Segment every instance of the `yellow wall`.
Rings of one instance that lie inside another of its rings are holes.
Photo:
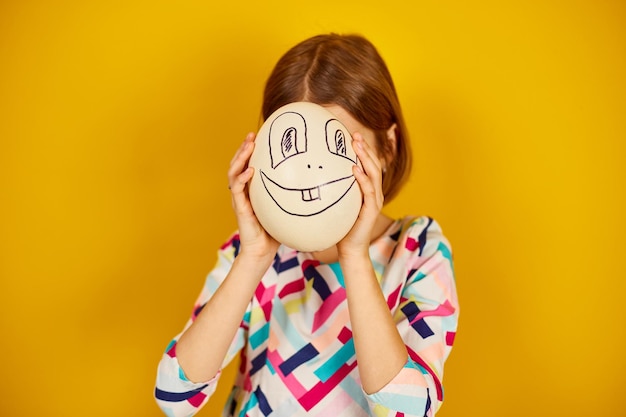
[[[313,34],[330,31],[363,33],[379,47],[394,75],[415,144],[416,170],[402,197],[388,207],[389,214],[426,213],[438,218],[453,243],[462,308],[457,344],[446,369],[446,400],[440,416],[564,416],[615,415],[626,407],[623,389],[626,383],[624,236],[626,73],[626,8],[621,1],[438,2],[432,1],[339,1],[154,2],[12,1],[0,2],[0,361],[0,416],[159,416],[152,397],[155,368],[163,348],[184,323],[207,271],[214,265],[216,247],[234,228],[225,176],[228,160],[247,131],[258,128],[261,87],[273,64],[288,47]],[[226,383],[201,415],[217,416],[228,388]]]

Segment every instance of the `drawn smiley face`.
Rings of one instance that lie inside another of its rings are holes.
[[[255,213],[268,232],[282,242],[286,233],[276,232],[276,229],[291,228],[313,228],[305,233],[330,233],[329,227],[337,227],[345,235],[356,219],[361,205],[361,192],[352,172],[353,165],[360,164],[352,146],[352,139],[346,127],[331,113],[322,106],[306,102],[290,103],[279,109],[267,119],[257,135],[255,149],[249,164],[255,168],[255,174],[250,185],[250,197]]]

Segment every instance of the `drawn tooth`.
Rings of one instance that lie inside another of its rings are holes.
[[[321,200],[320,195],[320,187],[317,187],[313,188],[308,188],[300,190],[300,192],[302,195],[302,201],[306,201]]]
[[[303,201],[308,201],[319,200],[320,198],[320,192],[319,185],[318,187],[307,189],[302,189],[301,192],[301,197]]]
[[[311,190],[311,197],[312,201],[314,199],[316,200],[321,199],[320,194],[320,190],[319,186],[312,189]]]

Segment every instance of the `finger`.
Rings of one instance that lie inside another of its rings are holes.
[[[232,193],[240,193],[244,191],[247,184],[253,176],[254,168],[248,167],[239,174],[235,176],[230,184],[230,188]]]
[[[248,196],[246,192],[246,185],[250,180],[254,173],[254,168],[248,166],[242,173],[235,177],[230,186],[233,207],[237,214],[242,214],[248,211],[250,205]]]
[[[381,163],[377,155],[360,134],[355,134],[355,150],[361,161],[362,166],[359,170],[355,170],[355,177],[358,181],[365,198],[369,200],[368,204],[374,204],[381,207],[384,201],[384,195],[382,191],[382,174]]]
[[[233,158],[230,165],[228,173],[228,180],[229,188],[232,190],[237,178],[247,167],[248,162],[251,156],[254,149],[254,142],[250,140],[246,140],[241,146]]]
[[[377,154],[373,148],[367,143],[359,133],[354,133],[354,140],[353,144],[356,152],[362,164],[365,171],[368,175],[374,175],[381,172],[381,162]]]
[[[239,161],[240,159],[241,154],[249,150],[250,143],[253,143],[255,138],[255,133],[251,132],[246,135],[246,137],[243,142],[237,150],[235,154],[231,160],[230,165],[232,168],[232,165]]]
[[[254,142],[254,134],[255,133],[251,132],[246,135],[246,136],[241,144],[235,153],[235,154],[232,159],[231,162],[235,161],[235,160],[239,154],[243,151],[250,142]]]
[[[383,196],[382,187],[382,170],[380,166],[381,163],[374,151],[361,137],[358,136],[354,144],[355,150],[361,162],[362,169],[374,188],[375,196],[377,200],[382,200]]]
[[[366,206],[382,207],[383,199],[383,195],[379,187],[376,186],[376,182],[369,176],[364,172],[363,168],[354,165],[353,169],[353,173],[361,189],[363,196],[363,201]]]

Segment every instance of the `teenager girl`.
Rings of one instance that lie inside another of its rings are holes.
[[[293,47],[278,61],[266,84],[262,111],[264,119],[286,103],[308,101],[323,105],[347,127],[354,139],[353,146],[363,166],[352,169],[364,196],[358,219],[349,233],[337,245],[315,253],[298,252],[276,241],[260,226],[249,202],[246,186],[255,173],[247,164],[255,145],[255,135],[249,133],[231,161],[228,178],[238,229],[219,249],[217,265],[209,274],[187,325],[167,348],[159,364],[155,395],[158,404],[168,416],[193,416],[216,389],[223,368],[237,355],[240,361],[239,373],[223,413],[227,416],[433,416],[441,404],[443,368],[452,346],[458,322],[458,307],[450,245],[435,220],[421,215],[392,219],[381,212],[384,204],[396,196],[410,173],[411,153],[406,128],[393,82],[387,68],[374,46],[361,36],[331,34],[312,37]]]

